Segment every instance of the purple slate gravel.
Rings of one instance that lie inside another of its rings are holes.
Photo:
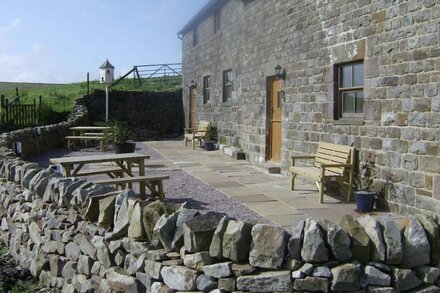
[[[233,218],[239,219],[251,223],[260,223],[273,224],[272,222],[246,207],[242,203],[230,198],[209,185],[203,182],[181,169],[172,169],[167,168],[161,169],[150,169],[146,168],[146,175],[167,175],[171,178],[163,181],[166,201],[174,203],[187,203],[187,207],[199,210],[203,213],[210,211],[214,211],[224,213]],[[71,151],[66,149],[56,149],[36,157],[30,159],[30,161],[35,162],[44,167],[48,167],[50,158],[80,156],[102,154],[97,146],[90,148],[84,148],[80,150]],[[165,160],[167,159],[158,152],[144,143],[138,142],[136,146],[136,152],[141,153],[147,153],[150,157],[149,162],[153,163],[158,160]],[[88,179],[101,178],[103,176],[89,176]],[[138,187],[136,184],[133,189],[138,192]],[[110,150],[105,153],[114,153]]]

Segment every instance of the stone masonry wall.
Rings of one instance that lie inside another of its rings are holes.
[[[165,204],[158,201],[140,201],[131,190],[115,191],[112,187],[96,186],[92,182],[76,178],[65,178],[53,168],[42,169],[34,164],[11,158],[1,158],[0,163],[0,238],[9,248],[10,253],[19,264],[30,271],[44,285],[66,292],[215,292],[353,292],[361,290],[371,292],[399,292],[409,290],[413,292],[438,292],[440,288],[440,246],[439,219],[423,215],[394,218],[386,213],[376,218],[367,215],[354,219],[349,215],[342,219],[340,226],[325,220],[306,219],[298,221],[289,232],[277,226],[262,224],[250,224],[230,218],[226,215],[214,212],[203,214],[196,210]]]
[[[65,145],[66,143],[65,137],[71,134],[70,127],[81,125],[89,125],[89,116],[86,106],[83,104],[81,99],[76,99],[74,105],[73,110],[67,121],[55,124],[37,127],[40,128],[41,134],[39,135],[36,134],[36,127],[30,127],[13,131],[11,132],[3,133],[0,137],[0,152],[4,154],[9,153],[12,157],[16,154],[11,150],[13,142],[21,142],[22,150],[21,158],[27,158],[38,155],[40,152],[44,152]]]
[[[368,0],[355,1],[343,0],[315,1],[244,1],[230,0],[221,9],[220,32],[213,34],[213,15],[206,17],[198,26],[199,43],[193,47],[191,30],[183,34],[183,105],[188,123],[188,97],[190,80],[197,82],[197,120],[210,120],[218,128],[219,137],[225,136],[231,144],[237,139],[250,161],[257,164],[266,161],[266,141],[269,129],[266,117],[267,78],[273,76],[275,65],[280,64],[287,72],[282,88],[286,93],[286,100],[282,106],[282,172],[287,175],[291,156],[315,153],[319,141],[355,146],[359,151],[358,159],[362,160],[372,152],[380,169],[377,188],[388,200],[399,205],[402,212],[420,209],[436,214],[440,211],[440,160],[439,151],[440,99],[439,95],[440,55],[439,43],[440,31],[440,2],[433,0],[410,0],[406,1]],[[364,60],[364,116],[362,121],[334,120],[334,65],[355,60]],[[232,100],[222,104],[222,72],[229,69],[233,71],[233,87]],[[202,92],[203,76],[211,75],[211,102],[203,104]]]
[[[162,139],[165,137],[174,137],[183,133],[184,124],[183,119],[182,96],[181,91],[168,93],[162,92],[145,92],[123,91],[117,91],[111,90],[109,96],[109,119],[126,122],[131,132],[132,139],[137,140],[145,140]],[[105,91],[95,90],[88,99],[85,99],[89,112],[93,114],[94,121],[105,117]]]

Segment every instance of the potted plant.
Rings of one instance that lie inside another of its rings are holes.
[[[111,121],[109,124],[110,129],[104,133],[104,140],[107,144],[111,143],[114,147],[115,153],[131,153],[135,151],[136,142],[128,140],[129,136],[129,132],[127,128],[121,123],[116,121]]]
[[[211,151],[215,149],[215,142],[213,139],[212,127],[208,127],[204,137],[204,146],[206,151]]]
[[[360,168],[356,174],[354,182],[356,186],[355,196],[356,204],[358,211],[363,212],[368,212],[372,211],[374,205],[375,199],[377,192],[373,191],[374,185],[374,180],[376,177],[377,172],[374,159],[372,154],[370,153],[364,162],[362,162]]]

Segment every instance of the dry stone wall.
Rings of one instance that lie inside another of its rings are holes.
[[[40,152],[44,152],[65,145],[66,143],[65,137],[71,134],[70,127],[81,125],[89,125],[89,117],[87,108],[80,99],[75,100],[73,110],[67,121],[50,125],[35,127],[30,127],[10,132],[4,133],[0,136],[0,152],[3,154],[8,154],[14,157],[15,153],[12,150],[12,144],[15,142],[21,142],[22,150],[21,158],[27,158],[38,155]],[[37,136],[37,127],[40,131]]]
[[[175,137],[183,133],[184,124],[183,119],[182,96],[181,91],[171,92],[151,92],[121,91],[111,90],[109,96],[109,116],[111,120],[125,121],[130,130],[130,135],[133,140],[147,140],[162,139],[168,137]],[[88,97],[83,97],[90,113],[93,113],[93,120],[103,119],[105,116],[105,92],[101,90],[96,90]]]
[[[112,187],[95,186],[92,182],[76,178],[65,178],[54,168],[42,169],[34,164],[13,158],[1,158],[0,163],[0,238],[9,248],[10,253],[19,264],[27,269],[45,285],[62,292],[294,292],[401,292],[440,292],[440,248],[439,219],[423,215],[396,218],[386,214],[375,217],[368,215],[356,218],[345,216],[339,226],[326,220],[303,219],[295,223],[290,231],[271,225],[246,223],[215,212],[204,213],[182,206],[175,206],[156,201],[140,201],[132,190],[115,191]]]

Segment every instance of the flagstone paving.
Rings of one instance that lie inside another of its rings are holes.
[[[161,162],[164,166],[180,168],[231,198],[240,202],[252,210],[282,227],[290,227],[299,219],[307,217],[320,218],[325,218],[338,223],[344,214],[359,215],[355,210],[355,204],[343,202],[344,193],[340,198],[325,196],[323,205],[318,202],[318,193],[315,185],[305,185],[297,184],[295,191],[290,190],[290,177],[282,175],[265,174],[247,161],[231,159],[217,151],[208,152],[200,148],[194,150],[190,147],[185,147],[182,141],[157,141],[145,142],[148,146],[153,148],[169,160]],[[156,160],[154,164],[160,164]]]

